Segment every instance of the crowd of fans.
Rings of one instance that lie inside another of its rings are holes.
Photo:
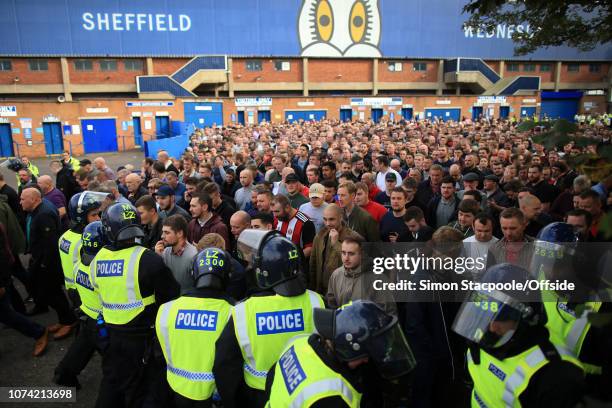
[[[562,220],[575,226],[583,241],[607,241],[600,222],[612,205],[612,175],[595,182],[571,166],[572,158],[593,149],[569,143],[561,149],[549,150],[530,139],[537,130],[519,133],[514,122],[484,119],[479,121],[446,122],[416,121],[390,123],[324,121],[197,129],[181,157],[170,157],[166,151],[159,151],[156,158],[144,158],[140,169],[129,164],[114,171],[108,167],[103,157],[78,161],[67,153],[51,166],[56,179],[43,174],[25,157],[20,158],[24,166],[18,172],[18,192],[11,189],[0,174],[0,216],[5,261],[13,265],[12,274],[24,283],[35,304],[33,314],[56,308],[61,324],[69,327],[74,319],[60,302],[40,288],[48,284],[17,256],[28,252],[43,266],[45,254],[36,254],[42,248],[57,252],[57,237],[68,227],[67,202],[79,191],[87,190],[107,193],[110,201],[132,203],[138,211],[146,234],[142,244],[160,255],[184,291],[192,285],[189,271],[197,251],[210,246],[225,248],[233,255],[238,278],[242,267],[236,247],[237,238],[245,228],[278,230],[302,249],[309,288],[322,294],[331,308],[364,297],[361,285],[361,250],[363,242],[466,242],[465,249],[472,256],[493,256],[496,262],[510,262],[528,266],[529,255],[509,243],[530,242],[546,224]],[[52,237],[39,225],[40,237],[33,237],[29,200],[42,200],[50,215],[54,207],[61,225]],[[612,131],[604,123],[581,121],[578,132],[599,144],[609,144]],[[251,289],[243,280],[235,279],[228,290],[235,299],[244,299]],[[20,313],[27,309],[6,278],[0,284],[12,293],[11,304]],[[397,313],[398,305],[373,292],[370,299],[382,303],[390,313]],[[414,320],[406,318],[404,329],[415,333],[428,328],[414,328]],[[39,194],[22,194],[35,186]],[[484,271],[472,270],[475,276]]]

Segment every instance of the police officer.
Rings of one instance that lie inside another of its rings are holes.
[[[257,285],[263,291],[234,306],[231,318],[217,342],[213,371],[217,387],[225,407],[247,406],[254,407],[262,407],[266,401],[264,390],[267,372],[283,350],[287,341],[296,335],[314,332],[313,309],[324,307],[323,299],[316,293],[305,289],[305,282],[302,272],[302,255],[298,248],[289,240],[275,231],[255,230],[248,229],[242,232],[238,239],[238,249]]]
[[[96,407],[105,407],[142,406],[144,401],[155,403],[162,380],[163,367],[157,367],[151,355],[154,336],[153,328],[158,306],[179,296],[179,286],[161,258],[152,251],[139,245],[139,241],[144,235],[140,225],[140,218],[136,208],[130,204],[116,203],[109,206],[102,215],[102,222],[106,236],[110,244],[101,249],[91,264],[91,277],[93,286],[99,293],[103,315],[109,338],[109,344],[103,355],[102,369],[103,375]]]
[[[105,244],[104,232],[101,221],[95,221],[84,227],[82,235],[79,260],[74,266],[75,285],[78,295],[80,314],[80,328],[74,341],[64,357],[55,370],[54,382],[59,385],[73,387],[80,387],[77,377],[86,366],[96,350],[102,353],[102,345],[98,338],[97,320],[101,316],[102,310],[99,297],[92,284],[90,266],[91,262],[99,251]]]
[[[179,407],[211,407],[215,381],[212,371],[214,359],[215,345],[231,314],[233,300],[227,296],[225,292],[231,274],[232,262],[230,255],[221,249],[212,247],[201,250],[194,259],[192,273],[194,288],[185,293],[179,298],[164,304],[159,309],[156,321],[156,333],[166,361],[166,375],[167,381],[174,394],[169,404]]]
[[[467,353],[468,369],[474,384],[472,395],[472,407],[524,406],[529,407],[573,407],[584,392],[583,370],[581,364],[562,343],[549,335],[545,325],[545,314],[538,298],[539,292],[522,291],[515,285],[527,283],[529,272],[518,266],[505,263],[493,266],[486,271],[480,283],[496,284],[495,290],[474,290],[461,307],[453,325],[453,330],[471,343]]]
[[[362,393],[371,385],[363,382],[359,372],[361,368],[373,368],[386,380],[397,379],[409,373],[415,365],[415,360],[399,325],[397,317],[388,314],[374,302],[358,300],[335,310],[325,309],[316,309],[314,315],[315,324],[318,334],[298,336],[286,346],[277,363],[270,369],[266,383],[266,393],[269,397],[268,406],[273,407],[359,407],[362,400]],[[377,406],[383,406],[379,400]]]
[[[551,334],[564,341],[566,347],[580,359],[587,374],[587,384],[591,392],[608,389],[602,381],[601,372],[610,370],[610,366],[605,367],[604,360],[608,351],[605,329],[593,327],[588,318],[588,313],[607,313],[612,311],[611,303],[600,301],[595,292],[601,274],[595,262],[600,259],[603,254],[604,247],[595,243],[585,244],[578,243],[578,237],[572,225],[561,222],[555,222],[544,227],[540,232],[535,242],[535,249],[532,259],[531,270],[539,279],[560,280],[567,280],[575,285],[574,290],[563,291],[542,290],[542,299],[547,318],[546,326]]]
[[[81,245],[81,237],[85,226],[92,222],[100,220],[99,210],[107,194],[95,192],[86,191],[74,195],[70,200],[68,209],[71,226],[60,238],[58,243],[61,263],[64,276],[65,286],[67,290],[73,289],[76,290],[74,279],[75,266],[79,261],[79,257]]]

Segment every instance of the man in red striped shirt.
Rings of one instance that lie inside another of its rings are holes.
[[[274,224],[274,228],[289,239],[295,244],[301,248],[306,258],[310,256],[315,235],[315,227],[313,222],[303,213],[293,208],[290,203],[287,197],[279,194],[275,196],[272,202],[272,212],[275,217]]]

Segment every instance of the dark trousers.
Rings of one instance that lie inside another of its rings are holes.
[[[161,402],[165,397],[166,388],[162,386],[164,382],[165,369],[158,359],[153,358],[152,348],[155,334],[151,332],[143,335],[128,334],[109,328],[109,347],[104,351],[102,367],[103,375],[96,404],[96,408],[160,407],[165,405]]]
[[[34,297],[37,303],[37,307],[41,307],[50,306],[56,311],[59,323],[63,325],[68,325],[72,324],[76,321],[76,317],[71,309],[66,296],[62,288],[61,283],[63,278],[57,276],[57,271],[45,268],[32,273],[32,280],[34,291]]]
[[[38,339],[46,332],[44,327],[30,320],[25,316],[15,311],[12,306],[10,301],[8,292],[0,297],[0,322],[18,331],[24,335],[34,339]]]
[[[73,342],[61,361],[55,369],[54,381],[57,385],[72,387],[80,387],[77,377],[90,361],[95,351],[102,353],[102,346],[98,338],[97,326],[95,320],[85,315],[81,317],[78,332]]]
[[[175,408],[212,408],[212,398],[202,401],[195,401],[184,397],[171,391],[173,395],[170,397],[171,399],[169,406]]]

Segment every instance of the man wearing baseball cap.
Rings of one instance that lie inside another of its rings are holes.
[[[310,200],[300,206],[299,210],[308,216],[313,221],[317,233],[324,227],[323,219],[323,212],[327,205],[324,200],[324,194],[325,190],[324,186],[318,183],[315,183],[310,186],[309,195]]]
[[[174,204],[176,199],[174,190],[168,185],[162,185],[155,194],[156,200],[159,206],[160,214],[161,218],[166,218],[173,215],[178,214],[184,217],[188,223],[191,219],[191,215],[187,211],[180,207]]]
[[[308,199],[301,193],[302,187],[298,177],[295,173],[289,173],[285,178],[285,184],[287,192],[287,196],[293,208],[298,209],[303,204],[308,203]]]

